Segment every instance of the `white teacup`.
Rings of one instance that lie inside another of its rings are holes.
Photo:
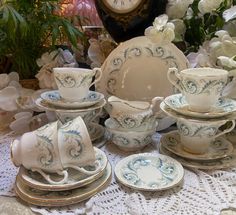
[[[95,163],[95,153],[85,125],[81,117],[79,117],[68,123],[58,130],[58,122],[54,122],[46,125],[32,132],[25,133],[20,140],[14,140],[11,146],[11,156],[13,163],[17,166],[23,165],[27,169],[39,172],[50,184],[62,184],[67,182],[68,178],[68,173],[66,168],[70,167],[89,175],[97,173],[100,169],[100,167],[96,161]],[[63,176],[62,181],[53,181],[48,173],[56,173]],[[75,158],[71,162],[68,156],[68,153],[77,156],[82,159]],[[92,164],[94,165],[93,170],[87,170],[82,167]]]
[[[198,120],[186,118],[186,119],[182,118],[178,118],[177,121],[177,127],[180,134],[181,143],[183,146],[184,150],[194,154],[202,154],[206,153],[211,142],[215,140],[218,137],[233,130],[235,126],[235,120]],[[219,131],[219,127],[227,123],[227,122],[231,122],[232,125],[228,128],[224,129],[223,131]]]
[[[57,85],[61,96],[66,100],[71,101],[79,101],[87,96],[89,91],[89,88],[100,80],[102,74],[100,68],[94,68],[92,71],[91,69],[75,68],[62,67],[60,68],[53,68],[54,76]],[[92,82],[93,77],[96,79]]]
[[[170,68],[168,72],[168,78],[171,83],[184,95],[191,111],[202,112],[209,112],[216,104],[221,95],[224,88],[227,83],[228,77],[228,72],[225,70],[213,68],[195,68],[187,69],[179,71],[175,68]]]

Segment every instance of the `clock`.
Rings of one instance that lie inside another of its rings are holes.
[[[131,12],[131,11],[136,9],[142,2],[142,0],[103,0],[104,3],[107,7],[108,8],[112,11],[116,13],[119,13],[124,14],[122,13],[127,13]]]
[[[144,34],[144,30],[151,25],[155,18],[161,14],[165,13],[166,7],[168,0],[95,0],[95,5],[99,16],[102,21],[104,26],[106,29],[116,42],[121,42],[130,39],[134,37],[141,36]]]

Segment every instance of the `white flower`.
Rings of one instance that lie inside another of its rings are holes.
[[[214,63],[211,58],[209,48],[209,41],[207,41],[203,43],[203,46],[200,46],[200,47],[197,53],[195,53],[191,52],[187,57],[191,66],[191,67],[195,68],[196,67],[214,67]]]
[[[198,2],[198,7],[199,11],[203,14],[208,13],[210,13],[217,9],[224,0],[200,0],[199,4]]]
[[[151,26],[146,29],[144,34],[154,42],[156,43],[163,44],[163,45],[166,44],[170,43],[175,38],[175,34],[174,32],[175,26],[173,23],[169,22],[168,21],[168,16],[165,14],[157,17],[156,17],[153,23],[153,26]]]
[[[172,19],[182,18],[186,13],[188,9],[189,5],[193,3],[193,0],[169,0],[167,6],[166,12],[169,18]]]
[[[175,26],[174,33],[175,31],[175,40],[178,41],[182,41],[185,33],[186,31],[186,27],[183,21],[184,20],[178,19],[173,19],[175,20],[171,20],[171,24],[172,22]]]
[[[17,108],[16,100],[19,96],[19,92],[15,87],[11,86],[8,86],[6,87],[0,91],[0,108],[3,110],[9,111],[13,111],[17,110],[18,106]]]
[[[231,57],[231,58],[224,56],[219,56],[218,58],[222,66],[232,69],[232,68],[236,68],[236,62],[235,58],[236,56]]]
[[[231,20],[236,18],[236,6],[234,6],[228,9],[223,12],[223,17],[225,20],[227,22]]]

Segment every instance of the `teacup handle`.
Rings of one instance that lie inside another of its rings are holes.
[[[85,169],[85,168],[77,166],[71,165],[67,165],[67,168],[72,168],[79,171],[79,172],[83,173],[87,175],[93,175],[99,172],[100,170],[101,172],[101,166],[99,162],[100,161],[95,161],[95,168],[96,168],[95,170],[91,170],[91,171]]]
[[[102,112],[102,106],[99,110],[98,108],[98,112],[96,113],[97,110],[94,110],[95,112],[94,116],[92,117],[90,121],[93,122],[94,120],[94,118],[95,120],[97,116],[98,117]]]
[[[235,128],[235,120],[230,120],[232,121],[228,121],[232,123],[231,127],[226,129],[223,131],[215,135],[215,139],[216,138],[223,135],[224,134],[225,134],[231,131]]]
[[[159,108],[160,104],[164,99],[164,97],[154,97],[151,102],[151,106],[150,107],[152,110],[154,114],[154,115],[158,115],[160,111],[160,107],[158,111],[154,111],[154,108],[158,105]]]
[[[94,81],[88,86],[90,87],[95,84],[100,80],[102,75],[102,71],[101,68],[94,68],[93,71],[95,71],[95,77]]]
[[[68,180],[68,173],[66,170],[60,171],[55,172],[60,175],[63,175],[63,179],[59,181],[53,181],[48,174],[44,173],[41,169],[35,168],[33,169],[32,170],[32,171],[36,171],[42,175],[45,179],[45,180],[51,184],[58,185],[66,183]]]
[[[178,69],[173,67],[174,68],[169,68],[167,73],[167,77],[171,84],[175,86],[179,91],[182,91],[182,86],[180,84],[181,79],[179,70]]]

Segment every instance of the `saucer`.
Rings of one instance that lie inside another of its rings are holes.
[[[77,109],[70,108],[66,108],[58,107],[54,105],[48,103],[44,100],[41,98],[39,98],[35,100],[36,105],[43,110],[56,111],[56,112],[71,113],[76,113],[80,112],[89,111],[95,110],[103,107],[106,103],[105,99],[100,100],[99,102],[92,106],[84,108],[75,108]]]
[[[104,173],[101,177],[92,183],[86,186],[77,188],[76,189],[61,191],[57,191],[37,190],[39,189],[32,188],[23,183],[17,178],[16,180],[15,187],[15,191],[18,196],[23,200],[28,203],[35,205],[52,207],[57,206],[59,207],[77,203],[85,200],[93,196],[102,190],[106,188],[105,187],[109,185],[111,180],[112,170],[111,165],[108,163]]]
[[[211,143],[208,150],[205,154],[193,154],[188,152],[183,149],[180,140],[180,136],[178,132],[179,131],[173,131],[162,135],[162,146],[166,148],[169,151],[179,156],[190,159],[197,160],[203,160],[207,161],[208,160],[217,159],[225,157],[229,155],[233,152],[233,145],[223,137],[216,138],[216,140]]]
[[[89,91],[89,92],[86,98],[74,102],[68,101],[62,98],[58,90],[51,90],[53,91],[48,91],[41,94],[41,98],[47,102],[49,104],[64,108],[83,108],[91,106],[97,103],[101,100],[104,99],[104,95],[101,93],[93,91]]]
[[[107,157],[103,151],[99,149],[94,147],[95,152],[96,160],[98,160],[101,165],[101,171],[96,174],[92,175],[86,175],[77,171],[73,169],[68,169],[68,183],[64,184],[56,185],[49,184],[39,173],[28,170],[21,166],[19,172],[17,176],[17,180],[30,187],[41,190],[54,191],[60,191],[74,189],[91,183],[99,178],[104,174],[106,166],[108,161]],[[57,174],[52,174],[50,175],[53,180],[57,181],[61,180],[61,177]]]
[[[198,161],[180,157],[169,151],[163,146],[163,142],[161,137],[161,139],[159,149],[160,153],[165,155],[170,156],[180,162],[183,166],[187,167],[200,169],[205,170],[224,169],[222,168],[236,167],[236,150],[234,149],[233,153],[230,155],[221,159],[206,161],[201,161],[203,160]]]
[[[235,120],[236,118],[236,112],[234,112],[228,115],[222,116],[224,117],[206,118],[202,117],[201,120],[199,117],[195,118],[191,116],[185,115],[177,112],[171,108],[167,105],[166,105],[164,101],[160,103],[160,108],[163,112],[169,116],[174,118],[176,119],[180,118],[184,119],[195,120],[208,121],[212,122],[230,120]]]
[[[139,154],[135,154],[127,157],[118,162],[115,168],[115,174],[119,182],[129,187],[139,190],[152,191],[163,190],[171,188],[175,186],[180,183],[183,178],[184,174],[184,170],[182,166],[179,162],[168,156],[158,154],[150,153],[143,153]]]
[[[188,109],[189,106],[185,98],[182,94],[175,94],[165,98],[164,103],[168,106],[173,110],[181,114],[193,117],[204,118],[213,118],[220,117],[231,114],[232,112],[236,111],[236,101],[233,100],[228,98],[220,98],[217,103],[213,110],[209,112],[203,113],[195,112]]]

